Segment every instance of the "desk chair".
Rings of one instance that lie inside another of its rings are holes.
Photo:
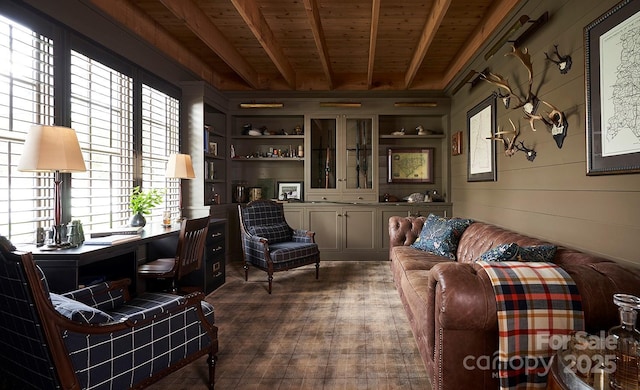
[[[162,280],[170,281],[170,288],[173,293],[177,293],[180,281],[185,275],[197,270],[201,267],[209,223],[209,216],[195,219],[183,219],[181,223],[181,228],[175,257],[167,258],[160,258],[144,264],[138,267],[138,276],[143,279]]]

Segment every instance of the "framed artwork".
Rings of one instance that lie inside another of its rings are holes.
[[[468,169],[467,182],[484,181],[497,181],[496,158],[496,151],[495,142],[489,138],[496,132],[496,99],[493,94],[467,112],[467,117],[468,161],[467,160]]]
[[[287,200],[296,199],[302,201],[303,199],[303,181],[297,181],[293,182],[277,181],[277,194],[278,200]]]
[[[434,179],[433,170],[434,148],[388,148],[388,183],[433,183]]]
[[[454,133],[451,138],[451,150],[453,156],[462,154],[462,133],[463,132],[459,131],[455,133]]]
[[[586,107],[587,175],[634,173],[640,172],[640,101],[633,88],[639,64],[638,59],[637,37],[640,26],[640,1],[623,0],[584,28],[585,43],[586,93]]]

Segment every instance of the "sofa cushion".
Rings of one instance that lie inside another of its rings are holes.
[[[271,243],[275,243],[287,241],[291,241],[292,235],[292,231],[286,222],[282,222],[274,224],[263,226],[250,226],[248,229],[250,234],[265,238]]]
[[[114,320],[110,315],[96,308],[94,308],[85,304],[63,296],[54,293],[50,293],[50,299],[55,309],[62,315],[73,321],[80,322],[86,324],[96,324],[110,322]]]
[[[539,262],[552,262],[557,248],[555,245],[548,244],[531,246],[520,246],[515,243],[505,243],[497,246],[484,253],[479,257],[478,261],[485,261],[489,262],[496,261],[510,261]]]
[[[411,246],[414,248],[429,252],[455,260],[459,239],[464,231],[473,221],[469,219],[453,218],[449,219],[430,214],[424,224],[420,235]]]

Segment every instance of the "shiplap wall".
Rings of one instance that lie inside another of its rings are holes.
[[[548,10],[550,20],[533,36],[521,46],[528,48],[533,64],[533,92],[565,112],[569,122],[568,134],[561,149],[557,147],[551,135],[541,123],[537,125],[537,133],[531,130],[520,109],[507,109],[498,101],[497,122],[502,128],[511,129],[509,118],[521,128],[520,138],[529,147],[534,146],[538,154],[534,162],[528,162],[521,151],[509,158],[504,155],[502,146],[498,146],[497,182],[467,182],[467,112],[498,88],[485,81],[472,88],[465,86],[453,96],[451,112],[451,132],[464,131],[464,154],[451,157],[451,177],[454,214],[492,223],[533,236],[606,257],[640,268],[640,174],[586,176],[586,127],[584,27],[617,4],[616,0],[545,0],[526,2],[513,20],[523,14],[536,18]],[[507,77],[513,85],[522,85],[527,80],[525,67],[514,57],[503,57],[511,48],[506,43],[501,50],[488,60],[484,59],[485,50],[478,54],[468,69],[482,70],[488,67],[493,72]],[[558,45],[560,54],[570,54],[574,64],[567,74],[560,74],[556,66],[545,58],[545,52],[552,53],[554,44]]]

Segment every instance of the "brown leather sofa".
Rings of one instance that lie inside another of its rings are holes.
[[[538,245],[546,242],[481,222],[472,223],[462,234],[457,251],[457,262],[410,247],[420,233],[426,217],[390,217],[389,222],[391,268],[395,285],[399,293],[432,384],[432,389],[499,389],[496,367],[484,367],[483,357],[493,358],[498,347],[496,300],[490,280],[484,270],[473,262],[483,253],[499,244],[515,242],[520,245]],[[553,261],[569,273],[574,280],[581,295],[587,332],[595,333],[620,323],[617,308],[613,303],[613,293],[626,293],[640,296],[640,270],[626,268],[612,261],[559,246]]]

